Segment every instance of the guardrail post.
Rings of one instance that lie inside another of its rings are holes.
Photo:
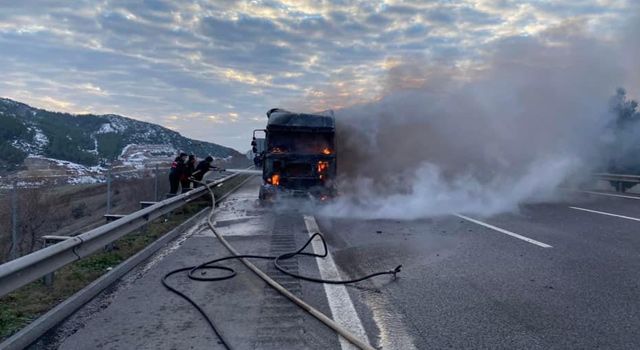
[[[42,249],[48,247],[51,243],[55,243],[63,241],[68,239],[72,237],[66,236],[45,235],[41,237],[43,243],[42,245]],[[54,282],[54,277],[55,271],[53,271],[43,276],[42,279],[43,283],[48,287],[52,286]]]
[[[48,287],[50,287],[52,286],[54,281],[54,277],[55,271],[54,271],[44,275],[42,280],[44,285]],[[48,239],[43,237],[43,244],[42,248],[44,249],[45,248],[49,245],[49,241]]]
[[[163,218],[165,222],[169,220],[171,217],[173,212],[171,211],[163,215]],[[176,196],[179,194],[174,194],[168,193],[165,195],[165,199],[168,199]]]
[[[17,180],[14,180],[13,185],[11,197],[11,221],[12,225],[11,238],[11,242],[10,259],[16,259],[19,254],[18,246],[19,242],[18,231],[18,203],[17,184]]]

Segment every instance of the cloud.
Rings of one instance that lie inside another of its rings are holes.
[[[571,0],[560,3],[511,0],[396,1],[294,1],[290,0],[248,1],[197,1],[188,3],[168,0],[79,1],[72,4],[62,0],[40,1],[0,2],[0,95],[24,100],[42,107],[73,112],[117,113],[157,123],[166,123],[186,135],[224,143],[242,150],[252,129],[262,127],[264,111],[279,105],[308,110],[335,108],[379,99],[386,90],[379,84],[389,74],[385,63],[396,58],[408,59],[419,57],[430,64],[461,65],[479,65],[494,42],[525,35],[535,35],[566,21],[579,20],[594,32],[607,33],[607,29],[638,8],[633,1]],[[216,126],[215,132],[207,133],[199,123]],[[220,116],[225,123],[212,123],[206,116]],[[229,104],[237,115],[234,122],[229,122]],[[181,116],[176,120],[168,120],[162,116]],[[196,113],[200,118],[183,118]]]
[[[64,110],[75,105],[71,102],[57,99],[49,96],[45,96],[43,97],[35,100],[43,104],[49,108],[54,109]]]

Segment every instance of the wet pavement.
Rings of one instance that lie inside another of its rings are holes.
[[[163,275],[176,268],[193,265],[229,254],[207,226],[204,215],[192,228],[127,275],[118,283],[85,306],[32,348],[43,349],[223,349],[215,335],[198,312],[184,300],[165,289],[160,282]],[[205,282],[191,281],[184,275],[173,276],[170,281],[201,305],[233,347],[239,349],[257,348],[264,349],[322,349],[339,347],[337,335],[273,290],[236,260],[224,264],[238,271],[236,278],[218,282]],[[270,209],[260,207],[256,201],[257,181],[252,181],[221,203],[216,216],[217,228],[238,251],[249,254],[272,255],[295,250],[297,241],[306,239],[307,234],[301,216],[287,213],[272,213]],[[257,260],[253,262],[296,294],[322,310],[331,314],[320,284],[303,284],[273,269],[271,261]],[[314,261],[302,261],[299,265],[296,259],[290,259],[284,264],[294,272],[317,274],[317,268]]]

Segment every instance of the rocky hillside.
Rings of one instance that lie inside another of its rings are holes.
[[[28,156],[38,156],[62,160],[89,166],[98,165],[115,159],[126,151],[127,147],[133,145],[164,145],[168,149],[181,150],[201,156],[211,155],[218,158],[243,157],[240,153],[230,148],[211,143],[189,139],[176,132],[155,124],[148,123],[116,115],[76,115],[48,111],[31,107],[25,104],[8,99],[0,98],[0,170],[12,170],[20,167]]]

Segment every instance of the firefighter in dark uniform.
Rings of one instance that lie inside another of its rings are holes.
[[[182,193],[185,193],[191,190],[191,183],[190,179],[195,170],[196,164],[196,156],[192,154],[188,156],[188,160],[186,161],[184,171],[180,179],[182,188]]]
[[[185,170],[185,162],[187,159],[187,153],[180,153],[178,157],[172,162],[169,175],[170,187],[170,194],[175,195],[178,191],[181,177]]]
[[[217,167],[212,165],[213,158],[211,156],[207,156],[203,161],[199,162],[192,175],[194,179],[200,182],[201,182],[205,175],[209,170],[215,170],[222,171],[223,169]],[[194,187],[198,187],[199,183],[195,182],[197,183],[194,183]]]

